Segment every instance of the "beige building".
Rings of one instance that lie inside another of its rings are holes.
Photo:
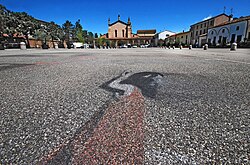
[[[166,45],[175,45],[176,39],[176,34],[174,34],[169,36],[165,39]]]
[[[139,38],[140,45],[141,44],[153,44],[154,46],[154,39],[156,32],[156,30],[154,29],[150,29],[152,30],[137,30],[137,35]]]
[[[138,37],[137,35],[132,33],[132,25],[129,17],[127,23],[124,22],[120,20],[120,15],[118,15],[118,19],[116,22],[112,23],[110,23],[110,19],[108,19],[108,33],[102,36],[102,38],[104,38],[108,40],[111,47],[116,47],[124,45],[133,45],[138,43]]]
[[[110,23],[110,18],[108,21],[109,26],[108,31],[108,38],[111,39],[126,39],[131,38],[133,37],[132,32],[132,26],[130,20],[130,19],[129,17],[127,23],[124,22],[120,20],[120,16],[118,16],[118,20],[115,22],[111,24]]]
[[[183,32],[172,35],[168,37],[167,36],[166,43],[168,45],[175,45],[177,46],[181,44],[181,45],[186,46],[190,45],[190,38],[191,34],[190,31],[186,32],[183,31]]]
[[[192,25],[191,24],[190,30],[191,34],[190,39],[190,41],[192,45],[196,45],[201,46],[206,43],[206,37],[205,37],[208,31],[208,29],[218,25],[229,21],[231,17],[225,14],[222,14],[218,15],[209,19],[196,23]],[[198,39],[201,37],[203,39]]]
[[[183,31],[183,32],[176,34],[176,42],[183,45],[187,45],[186,46],[190,44],[190,38],[191,34],[190,31],[186,32]]]

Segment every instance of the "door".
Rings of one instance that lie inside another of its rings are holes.
[[[235,34],[232,34],[231,39],[231,43],[234,43],[235,41]]]

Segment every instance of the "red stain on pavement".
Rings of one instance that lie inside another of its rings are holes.
[[[144,135],[143,130],[144,104],[144,99],[140,92],[136,89],[130,96],[126,97],[115,103],[110,106],[94,131],[93,136],[88,139],[84,144],[75,144],[73,149],[74,153],[72,161],[73,164],[143,164],[143,157],[144,153],[143,144]]]

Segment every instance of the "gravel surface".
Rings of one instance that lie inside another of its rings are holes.
[[[114,157],[113,163],[162,164],[250,164],[250,73],[250,49],[239,49],[233,52],[226,49],[210,49],[206,51],[199,49],[180,49],[138,48],[134,49],[70,50],[5,50],[0,52],[0,164],[85,164],[84,159],[93,164],[105,164]],[[133,90],[137,91],[135,102],[128,99],[135,95]],[[110,148],[104,144],[112,144],[112,140],[118,143]],[[120,76],[126,72],[130,73],[123,80]],[[123,129],[125,124],[129,128],[126,133]],[[97,159],[89,159],[95,155]],[[106,152],[105,156],[99,156]]]

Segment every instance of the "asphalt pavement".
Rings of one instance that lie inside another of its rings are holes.
[[[250,49],[240,49],[233,51],[226,49],[191,49],[132,48],[126,49],[87,49],[11,50],[0,51],[0,164],[149,164],[250,164]]]

